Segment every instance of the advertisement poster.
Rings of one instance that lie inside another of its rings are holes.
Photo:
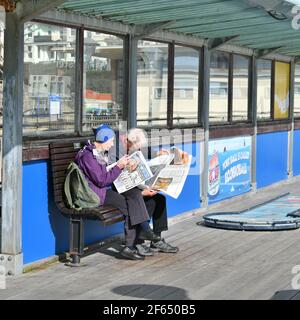
[[[209,143],[209,155],[208,190],[208,195],[209,203],[213,203],[218,201],[238,195],[249,191],[251,187],[251,137],[237,137],[239,138],[234,138],[218,140],[211,140]]]
[[[288,118],[289,114],[289,95],[290,73],[290,64],[276,61],[275,64],[275,91],[274,96],[275,94],[274,101],[274,119],[281,119]]]

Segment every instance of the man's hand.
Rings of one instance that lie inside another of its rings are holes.
[[[149,188],[146,189],[145,188],[142,192],[142,195],[146,197],[151,197],[157,194],[157,191],[153,190]]]
[[[170,153],[169,151],[165,149],[163,149],[159,150],[156,154],[156,156],[167,155],[171,154]]]

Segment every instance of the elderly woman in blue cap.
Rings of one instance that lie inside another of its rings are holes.
[[[110,188],[113,182],[120,174],[124,168],[129,162],[128,155],[123,156],[111,170],[107,171],[108,157],[108,152],[114,144],[115,134],[113,130],[107,125],[102,125],[94,130],[95,140],[92,144],[89,140],[82,150],[78,152],[75,161],[83,173],[90,187],[99,197],[101,205],[111,205],[118,208],[125,216],[125,248],[121,251],[121,255],[127,258],[135,260],[143,260],[144,256],[139,255],[135,247],[135,235],[139,233],[139,238],[144,240],[157,241],[161,238],[154,234],[149,225],[149,216],[141,192],[138,188],[134,188],[121,194],[115,191]]]

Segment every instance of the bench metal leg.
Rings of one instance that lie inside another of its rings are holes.
[[[80,261],[84,251],[84,226],[83,219],[81,218],[75,218],[71,217],[70,220],[70,252],[71,262],[67,263],[68,266],[76,267],[80,266],[84,266],[83,265]]]

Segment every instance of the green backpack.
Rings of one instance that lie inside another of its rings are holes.
[[[100,206],[100,200],[97,194],[89,187],[88,182],[84,176],[84,175],[78,166],[73,162],[71,162],[66,171],[66,176],[64,184],[64,190],[66,201],[68,207],[79,211],[85,208],[94,208]]]

